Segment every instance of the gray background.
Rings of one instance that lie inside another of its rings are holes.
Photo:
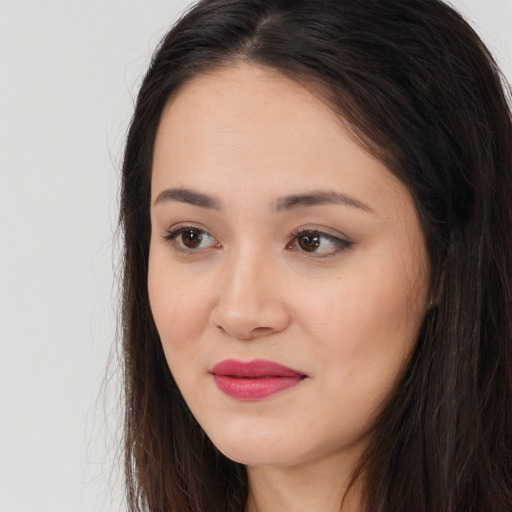
[[[88,0],[0,0],[0,512],[42,512],[123,511],[121,497],[122,481],[117,448],[119,426],[117,376],[112,370],[104,380],[116,330],[117,195],[121,150],[138,85],[157,41],[189,3],[185,0]],[[466,14],[493,51],[511,81],[512,77],[512,0],[457,0],[452,3]]]

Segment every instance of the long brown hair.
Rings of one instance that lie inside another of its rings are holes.
[[[272,68],[309,87],[348,123],[357,139],[405,183],[413,197],[425,232],[432,271],[432,306],[428,312],[409,365],[376,422],[373,439],[353,476],[364,484],[365,512],[496,512],[512,510],[512,206],[512,120],[504,85],[494,60],[476,34],[456,12],[438,0],[203,0],[191,9],[166,36],[156,52],[140,90],[127,141],[122,176],[121,222],[124,234],[123,344],[126,399],[125,434],[126,478],[130,511],[171,512],[243,512],[248,489],[245,468],[218,453],[185,405],[166,363],[148,300],[147,279],[150,232],[150,190],[153,144],[162,109],[187,81],[218,66],[244,61]]]

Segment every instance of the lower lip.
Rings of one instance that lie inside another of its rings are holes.
[[[248,378],[214,375],[214,379],[217,386],[222,392],[231,397],[241,400],[256,400],[265,398],[279,392],[290,388],[301,382],[303,378],[299,376],[295,377],[268,377]]]

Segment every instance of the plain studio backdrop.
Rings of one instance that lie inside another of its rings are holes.
[[[117,213],[119,174],[123,143],[137,90],[151,54],[161,37],[189,4],[187,0],[88,0],[0,0],[0,512],[81,512],[122,511],[122,472],[117,445],[119,437],[119,414],[115,367],[106,375],[107,362],[114,343],[117,319]],[[508,77],[512,79],[512,0],[454,0],[452,4],[464,13],[490,47]]]

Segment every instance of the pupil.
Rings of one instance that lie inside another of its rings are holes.
[[[202,236],[200,232],[194,230],[190,230],[182,233],[182,240],[185,246],[190,248],[194,248],[201,244],[202,239]]]
[[[307,235],[300,237],[299,242],[301,248],[309,252],[312,252],[318,248],[320,244],[320,241],[318,236]]]

